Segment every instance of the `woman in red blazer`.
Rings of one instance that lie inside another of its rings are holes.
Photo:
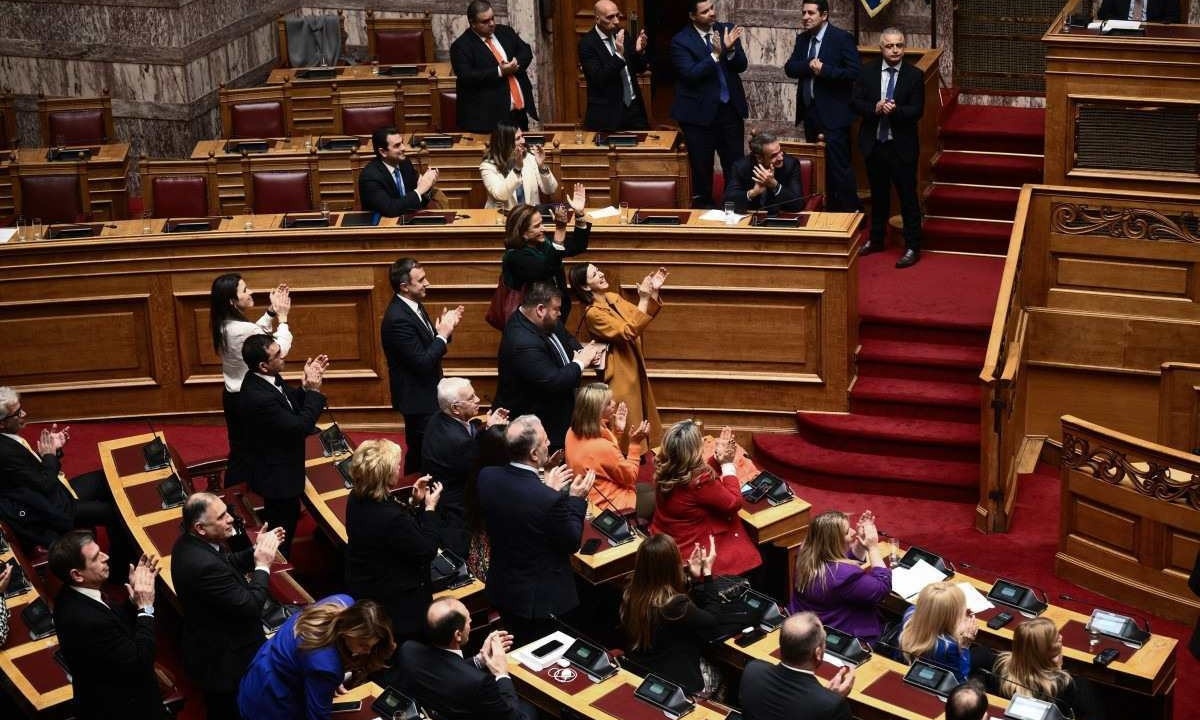
[[[759,566],[762,562],[756,546],[748,535],[738,515],[742,501],[739,482],[733,464],[736,448],[731,429],[726,426],[717,442],[712,465],[705,463],[702,456],[703,439],[699,426],[689,419],[674,425],[665,432],[659,455],[655,457],[656,505],[650,531],[670,535],[685,554],[697,545],[707,547],[709,535],[715,539],[717,557],[713,573],[720,575],[742,575]]]

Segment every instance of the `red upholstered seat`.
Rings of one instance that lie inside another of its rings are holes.
[[[673,208],[679,205],[677,197],[677,181],[673,179],[652,180],[648,179],[620,179],[618,186],[619,201],[629,203],[630,207],[641,208]]]
[[[153,195],[153,212],[155,217],[165,218],[170,217],[204,217],[208,215],[206,182],[204,177],[194,176],[169,176],[153,178],[151,191]]]
[[[230,108],[231,127],[230,138],[254,138],[281,137],[286,135],[286,125],[282,103],[275,101],[237,103]]]
[[[458,130],[457,119],[457,95],[456,91],[441,91],[438,95],[440,122],[440,127],[436,129],[442,132],[449,132]]]
[[[426,62],[424,40],[422,30],[418,28],[405,29],[376,30],[375,36],[377,60],[382,64],[420,64]]]
[[[301,171],[271,171],[252,173],[254,213],[275,213],[305,212],[313,210],[309,189],[309,178],[307,172]]]
[[[395,111],[393,106],[385,105],[375,106],[345,106],[341,107],[342,119],[342,133],[348,135],[369,135],[379,128],[391,126],[395,121]]]
[[[42,139],[46,142],[55,145],[101,144],[109,140],[106,135],[104,111],[98,107],[89,109],[65,110],[52,111],[48,115],[49,137]]]
[[[43,223],[73,223],[86,219],[81,205],[80,192],[77,175],[55,175],[53,176],[21,176],[21,213],[28,218],[40,218]]]

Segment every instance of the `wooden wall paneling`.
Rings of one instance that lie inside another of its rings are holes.
[[[1161,370],[1158,403],[1158,413],[1159,417],[1157,443],[1187,452],[1200,448],[1200,364],[1176,362],[1167,362],[1162,365]]]

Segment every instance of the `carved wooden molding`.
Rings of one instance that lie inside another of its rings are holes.
[[[1200,236],[1197,232],[1197,217],[1190,211],[1185,211],[1174,217],[1147,208],[1113,208],[1106,206],[1096,208],[1081,204],[1055,202],[1052,206],[1052,231],[1075,235],[1104,234],[1111,237],[1124,239],[1200,243]]]
[[[1138,493],[1169,502],[1182,502],[1200,511],[1200,475],[1193,474],[1188,482],[1179,482],[1170,477],[1169,466],[1149,459],[1144,460],[1148,467],[1144,470],[1136,468],[1123,453],[1108,447],[1092,448],[1088,438],[1078,436],[1064,428],[1061,464],[1063,468],[1088,472],[1097,479],[1113,485],[1120,485],[1127,476],[1133,487]]]

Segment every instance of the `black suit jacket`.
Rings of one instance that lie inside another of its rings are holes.
[[[165,716],[154,670],[155,648],[155,621],[142,615],[133,620],[121,609],[115,611],[65,585],[55,600],[54,615],[58,641],[72,677],[77,716],[82,720],[122,720],[136,718],[161,718]]]
[[[547,618],[552,614],[560,615],[578,606],[578,599],[570,558],[579,549],[586,506],[584,499],[565,495],[544,485],[536,474],[525,469],[507,465],[483,468],[478,477],[478,492],[491,551],[486,592],[491,603],[502,612],[528,619]]]
[[[399,637],[419,636],[424,626],[425,612],[432,600],[430,563],[438,552],[440,524],[437,513],[421,510],[416,514],[409,508],[390,499],[382,502],[351,495],[347,501],[346,520],[347,540],[346,555],[346,576],[349,592],[357,600],[371,599],[383,604],[392,620],[394,632]]]
[[[575,351],[583,347],[559,322],[554,331],[566,353],[568,361],[565,365],[546,334],[536,326],[518,309],[510,318],[504,329],[498,354],[498,382],[495,400],[496,406],[508,409],[513,418],[526,414],[535,414],[540,418],[549,437],[551,448],[563,447],[572,416],[576,391],[583,372],[579,365],[569,361]]]
[[[753,200],[748,200],[746,194],[754,185],[753,171],[759,160],[753,155],[746,155],[735,162],[725,189],[724,202],[733,202],[737,213],[766,208],[779,212],[799,212],[803,210],[804,202],[801,183],[799,162],[793,157],[785,155],[782,166],[774,170],[775,179],[779,182],[778,194],[767,190]]]
[[[396,217],[404,213],[419,210],[428,204],[431,194],[427,194],[423,197],[416,192],[418,175],[410,160],[406,158],[400,162],[399,167],[406,191],[406,195],[402,196],[387,165],[378,156],[362,168],[358,179],[360,199],[363,208],[380,214],[385,217]]]
[[[460,130],[478,133],[490,133],[498,124],[509,116],[511,99],[507,77],[502,77],[498,71],[499,65],[495,57],[482,39],[470,27],[451,44],[449,55],[454,72],[457,97],[457,119]],[[538,119],[534,96],[527,72],[533,61],[532,50],[510,26],[495,25],[494,36],[509,60],[516,59],[518,63],[517,79],[524,98],[526,113],[533,118]]]
[[[0,434],[0,516],[26,544],[48,546],[60,535],[72,529],[75,511],[75,501],[59,480],[60,462],[56,454],[42,455],[40,463],[28,449],[9,437]]]
[[[235,693],[242,677],[259,647],[265,640],[260,618],[262,608],[268,596],[269,572],[254,569],[253,547],[232,554],[219,551],[207,542],[190,533],[185,533],[175,542],[171,557],[171,568],[175,591],[183,610],[181,649],[184,665],[193,681],[201,688],[209,692]],[[254,573],[247,581],[247,572]]]
[[[447,343],[439,340],[426,323],[398,296],[394,295],[381,322],[380,335],[388,366],[392,407],[405,414],[430,414],[438,411],[436,388],[443,375],[442,358],[447,350]]]
[[[923,113],[924,105],[923,77],[920,71],[908,64],[901,62],[893,94],[896,107],[889,117],[889,121],[896,149],[907,162],[916,163],[919,152],[918,123]],[[870,156],[875,146],[880,116],[875,113],[875,105],[882,98],[881,87],[882,60],[874,60],[864,66],[860,80],[854,89],[853,108],[862,118],[859,130],[859,145],[864,156]]]
[[[285,386],[286,397],[272,384],[252,371],[247,371],[238,399],[240,415],[247,428],[247,441],[253,449],[247,459],[247,477],[250,488],[265,498],[280,499],[297,498],[303,494],[305,479],[305,438],[315,430],[316,422],[325,405],[325,397],[320,392]]]
[[[488,670],[476,668],[473,659],[460,657],[453,652],[408,640],[401,646],[399,654],[400,689],[441,720],[526,720],[530,718],[519,701],[510,677],[496,679]]]
[[[642,99],[637,77],[646,67],[645,54],[638,54],[633,49],[635,38],[626,37],[626,53],[624,58],[609,51],[607,46],[594,27],[580,38],[578,49],[579,62],[587,81],[587,105],[583,124],[588,130],[607,131],[620,130],[624,111],[623,95],[624,87],[623,70],[628,67],[635,100]]]
[[[1146,0],[1146,17],[1148,22],[1171,23],[1177,23],[1180,19],[1180,6],[1178,0]],[[1128,19],[1131,0],[1103,0],[1096,16],[1102,20],[1112,19],[1123,20]]]
[[[740,690],[743,706],[743,714],[746,720],[852,720],[851,707],[846,699],[822,686],[816,676],[753,659],[747,664],[741,681]]]

